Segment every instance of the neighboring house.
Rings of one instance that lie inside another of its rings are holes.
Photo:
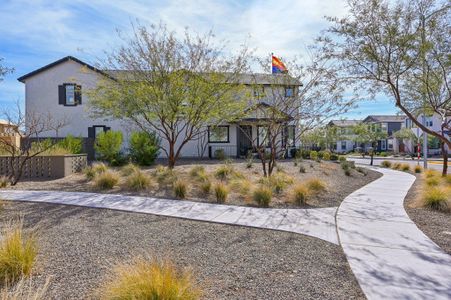
[[[7,144],[10,145],[15,145],[16,148],[20,148],[20,145],[21,141],[20,136],[18,132],[18,127],[15,125],[10,124],[10,122],[4,120],[0,120],[0,139],[4,141],[6,145]],[[1,142],[0,145],[1,147]]]
[[[401,143],[393,136],[394,132],[398,131],[402,129],[404,125],[406,116],[402,115],[370,115],[363,119],[361,123],[368,123],[379,127],[382,131],[387,133],[387,138],[378,141],[377,146],[375,150],[377,152],[383,152],[385,151],[397,153],[401,152],[405,152],[405,146]],[[365,149],[371,145],[363,145]]]
[[[337,133],[340,138],[339,140],[333,143],[333,148],[332,150],[338,153],[345,153],[353,151],[356,147],[356,143],[354,141],[355,136],[353,131],[353,127],[362,121],[356,120],[333,120],[328,123],[328,126],[333,126],[337,127]]]
[[[92,142],[100,132],[111,130],[123,131],[124,137],[124,149],[126,149],[129,136],[134,127],[121,120],[109,120],[102,118],[92,119],[86,105],[90,100],[84,91],[95,88],[98,81],[106,76],[112,77],[125,71],[102,71],[74,57],[68,56],[18,78],[19,81],[25,84],[25,104],[26,112],[49,113],[55,118],[65,119],[68,125],[56,132],[43,132],[40,137],[48,137],[53,138],[64,137],[69,134],[82,137],[89,142],[84,145],[91,145],[89,149],[85,149],[90,157],[93,158]],[[213,156],[218,149],[222,149],[227,156],[245,156],[248,150],[252,150],[252,144],[247,136],[251,136],[262,144],[261,140],[265,133],[264,119],[259,116],[259,110],[272,105],[271,90],[274,86],[274,76],[287,76],[283,75],[264,74],[252,75],[242,74],[239,82],[253,89],[252,95],[258,98],[261,104],[252,116],[235,123],[227,124],[222,124],[213,128],[206,128],[205,135],[196,140],[189,141],[182,150],[181,157],[203,157],[207,155]],[[286,128],[282,143],[289,147],[296,147],[295,138],[296,124],[288,118],[285,122]],[[293,79],[285,81],[277,86],[286,97],[294,97],[296,88],[302,85]],[[164,156],[164,151],[160,151],[160,155]],[[163,142],[162,147],[166,146]]]
[[[433,114],[432,116],[427,116],[419,115],[418,118],[427,128],[436,132],[441,133],[441,129],[442,121],[441,117],[437,114]],[[428,150],[428,154],[433,155],[441,155],[441,150],[439,139],[430,135],[429,135]],[[412,130],[415,135],[420,137],[420,145],[423,141],[421,137],[422,131],[414,124],[410,118],[405,118],[404,123],[404,127]],[[404,143],[406,145],[415,151],[416,151],[415,147],[416,147],[417,142],[412,140],[405,140]],[[449,131],[445,131],[445,134],[450,140],[451,136],[451,132]],[[447,119],[448,122],[451,118],[451,115]]]

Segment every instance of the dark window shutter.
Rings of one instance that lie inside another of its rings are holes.
[[[80,85],[76,85],[75,88],[75,102],[77,105],[81,105],[82,103],[81,91],[81,87]]]
[[[88,127],[88,138],[95,138],[95,128],[93,127]]]
[[[66,101],[66,97],[65,86],[63,85],[59,85],[58,88],[59,101],[59,105],[65,105]]]
[[[105,132],[111,130],[111,127],[104,127],[104,130]]]

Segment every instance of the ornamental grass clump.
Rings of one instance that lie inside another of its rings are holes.
[[[417,165],[414,167],[414,172],[417,173],[422,173],[423,170],[421,166]]]
[[[8,178],[5,176],[0,176],[0,188],[6,188],[8,186],[9,182]]]
[[[425,179],[425,182],[427,186],[438,186],[440,182],[440,178],[436,177],[430,177]]]
[[[207,181],[202,182],[200,186],[200,188],[202,192],[204,195],[208,195],[210,193],[211,189],[211,187],[212,185],[210,180],[205,180]]]
[[[149,188],[151,186],[152,182],[152,178],[147,174],[138,169],[137,169],[127,177],[126,181],[126,185],[129,189],[137,191],[141,190],[145,190]]]
[[[318,178],[312,178],[308,180],[307,181],[305,184],[308,188],[311,191],[315,193],[320,193],[326,191],[327,187],[325,183],[325,182]]]
[[[119,180],[119,176],[114,172],[110,171],[107,171],[100,174],[95,177],[95,186],[100,189],[106,190],[107,189],[111,189],[118,184]]]
[[[22,277],[17,283],[15,283],[13,287],[6,283],[0,291],[0,300],[44,300],[49,299],[49,295],[47,293],[50,282],[51,277],[47,277],[45,283],[37,287],[36,287],[32,280],[28,280]]]
[[[214,187],[214,191],[217,203],[225,203],[226,200],[228,195],[228,190],[227,186],[223,183],[221,182],[217,182]]]
[[[386,168],[390,168],[392,165],[393,164],[389,161],[385,160],[381,162],[381,166]]]
[[[187,183],[181,180],[176,180],[173,184],[173,190],[175,197],[179,198],[180,199],[185,199],[187,195]]]
[[[164,166],[160,165],[157,165],[155,169],[154,174],[157,179],[158,182],[161,183],[169,183],[174,181],[175,179],[175,172],[174,170]]]
[[[298,205],[302,205],[306,204],[309,193],[309,189],[303,184],[299,184],[294,187],[292,195],[293,202]]]
[[[0,247],[0,281],[4,284],[16,281],[25,276],[31,275],[33,267],[35,264],[37,253],[37,245],[35,237],[32,233],[26,233],[23,228],[23,223],[20,219],[19,221],[11,221],[2,229]]]
[[[243,178],[236,178],[238,179],[233,179],[230,183],[232,189],[237,192],[244,196],[248,194],[251,189],[253,185],[252,183],[249,179]]]
[[[445,212],[449,212],[451,208],[450,204],[451,194],[450,190],[443,187],[430,187],[423,190],[422,199],[423,197],[423,202],[424,206],[434,210]]]
[[[90,166],[85,167],[83,170],[83,172],[88,180],[92,180],[98,175],[107,171],[108,169],[108,167],[103,163],[95,163]]]
[[[410,165],[406,163],[402,164],[401,164],[400,168],[401,170],[406,172],[410,171]]]
[[[233,174],[234,170],[232,166],[228,164],[225,164],[219,167],[215,170],[215,177],[221,180],[225,180],[227,179]]]
[[[122,167],[120,171],[121,175],[126,176],[128,176],[134,173],[135,172],[140,170],[140,168],[136,165],[132,163],[130,163]]]
[[[392,169],[396,170],[400,170],[401,168],[401,163],[395,163],[392,165]]]
[[[199,165],[195,165],[197,166],[194,166],[190,169],[189,174],[192,178],[197,179],[201,179],[205,178],[206,172],[204,167]]]
[[[264,207],[268,207],[271,201],[272,197],[272,190],[269,188],[265,186],[260,186],[254,190],[253,195],[253,199],[259,206]]]
[[[438,172],[434,170],[428,169],[429,170],[425,170],[424,174],[426,178],[437,177],[441,176],[440,175],[439,172]]]
[[[310,151],[310,159],[313,160],[318,160],[318,152],[316,151]]]
[[[201,295],[201,290],[196,286],[191,272],[187,270],[179,270],[170,260],[160,260],[140,258],[135,258],[133,261],[116,265],[107,279],[101,286],[98,292],[101,300],[128,299],[181,300],[195,300],[199,299]]]

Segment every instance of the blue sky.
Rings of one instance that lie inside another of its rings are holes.
[[[187,25],[191,30],[201,33],[212,29],[218,39],[227,41],[230,49],[236,48],[246,39],[259,55],[267,55],[272,52],[279,56],[289,58],[302,55],[305,49],[327,24],[323,16],[343,16],[346,12],[345,1],[334,0],[312,1],[287,0],[283,1],[271,0],[251,1],[229,0],[216,1],[210,0],[170,0],[166,1],[146,0],[72,0],[68,1],[64,0],[0,0],[0,57],[4,57],[6,65],[15,68],[15,72],[7,77],[0,84],[0,106],[4,107],[16,102],[24,100],[24,84],[17,82],[18,77],[67,55],[72,55],[90,63],[102,56],[103,51],[115,46],[118,42],[116,29],[126,32],[130,30],[132,22],[138,21],[143,24],[163,22],[171,29],[181,33]],[[343,116],[349,118],[362,118],[369,114],[392,114],[397,112],[392,102],[381,96],[375,101],[360,102],[359,108]]]

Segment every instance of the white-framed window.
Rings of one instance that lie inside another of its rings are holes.
[[[393,149],[393,140],[388,140],[388,149],[391,150]]]
[[[229,126],[227,125],[220,125],[218,126],[210,127],[209,125],[208,130],[208,139],[209,143],[229,143]]]
[[[387,145],[386,140],[381,140],[381,150],[386,150],[387,149]]]
[[[66,86],[65,84],[66,101],[65,105],[75,105],[75,85],[70,84],[72,85],[67,84]]]

